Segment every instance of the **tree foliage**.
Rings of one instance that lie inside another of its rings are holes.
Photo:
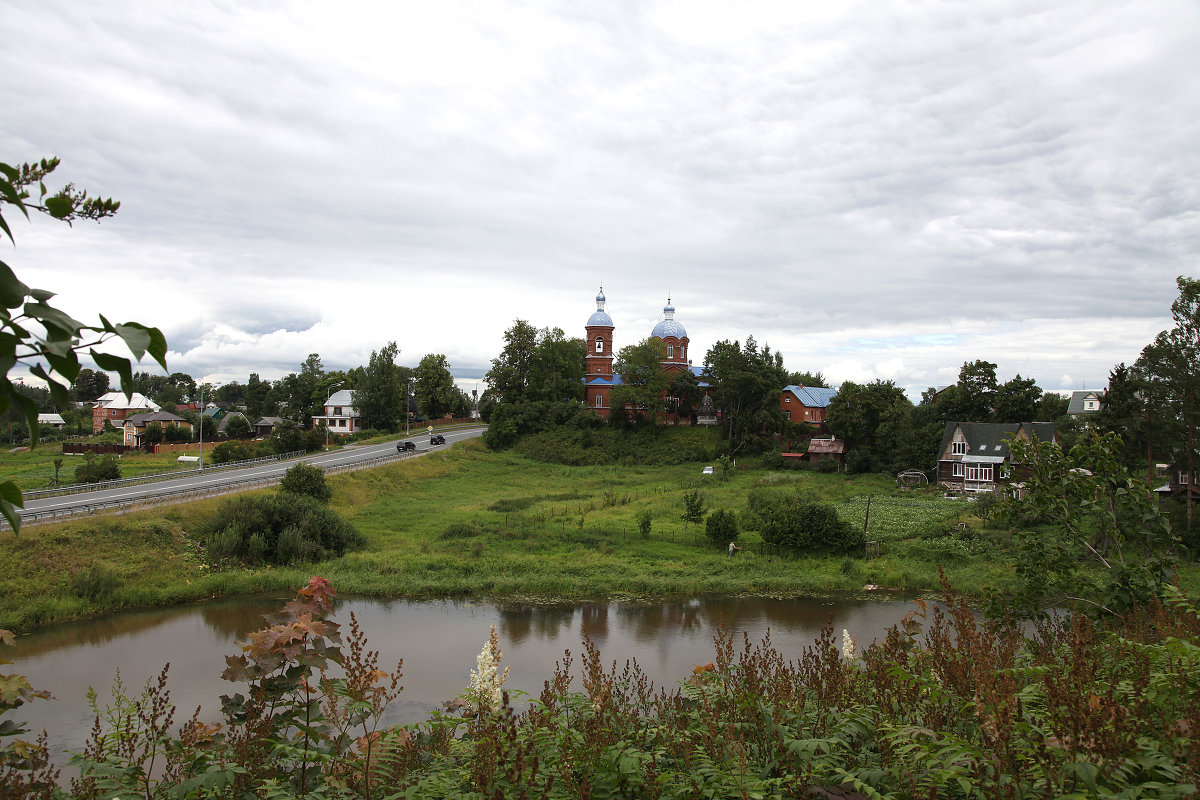
[[[82,370],[79,356],[83,351],[102,370],[117,373],[126,396],[132,393],[132,371],[130,359],[108,353],[101,345],[110,339],[120,339],[136,361],[148,354],[165,370],[167,344],[160,330],[133,322],[114,324],[101,315],[96,325],[84,324],[49,304],[55,293],[22,284],[8,265],[0,261],[0,398],[0,415],[13,406],[26,420],[32,446],[37,444],[37,406],[15,391],[9,375],[18,364],[45,382],[55,403],[64,408],[70,404],[69,389]],[[111,199],[95,198],[69,184],[50,194],[44,180],[60,164],[56,157],[15,167],[0,162],[0,229],[14,242],[11,227],[3,213],[7,205],[28,218],[31,209],[69,223],[79,219],[98,220],[114,215],[120,203]],[[0,512],[16,531],[20,524],[21,492],[12,481],[0,482]],[[37,191],[37,200],[32,199],[32,191]]]
[[[784,418],[779,408],[779,400],[787,376],[780,353],[772,353],[769,346],[758,347],[753,337],[748,337],[743,347],[736,341],[725,340],[715,343],[705,356],[705,378],[714,388],[714,403],[721,412],[726,429],[730,452],[736,454],[756,440],[760,434],[772,435],[782,430]]]
[[[453,409],[457,392],[445,354],[428,354],[421,359],[417,368],[414,392],[418,406],[428,419],[440,419]]]
[[[725,545],[731,542],[736,542],[740,534],[738,518],[734,511],[726,509],[714,509],[705,520],[705,533],[710,542],[716,545]]]
[[[394,340],[372,354],[360,380],[355,380],[354,397],[354,407],[363,419],[364,427],[385,430],[393,429],[404,412],[407,388],[401,380],[394,361],[400,352]]]
[[[746,528],[759,531],[765,543],[796,552],[817,552],[837,554],[861,554],[865,541],[865,533],[849,523],[841,520],[833,506],[807,500],[798,494],[762,489],[751,491],[748,500],[748,510],[743,521]]]
[[[281,480],[280,485],[280,490],[288,493],[310,497],[323,504],[328,504],[332,496],[332,491],[327,484],[324,471],[320,466],[307,462],[303,462],[288,469]]]
[[[1001,506],[1002,519],[1019,526],[1017,572],[1022,581],[1022,591],[1015,601],[1018,607],[1032,613],[1051,606],[1069,604],[1090,612],[1121,613],[1133,611],[1162,596],[1171,576],[1176,539],[1148,484],[1131,477],[1118,460],[1122,443],[1114,434],[1089,433],[1068,453],[1055,443],[1014,439],[1010,444],[1013,463],[1022,464],[1024,489],[1021,498],[1006,497]]]
[[[650,337],[636,344],[625,346],[619,351],[613,371],[621,376],[622,384],[613,387],[611,398],[614,407],[630,407],[634,417],[641,417],[652,424],[656,423],[663,407],[661,399],[667,388],[669,378],[662,366],[662,340],[656,337]]]

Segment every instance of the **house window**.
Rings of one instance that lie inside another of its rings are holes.
[[[952,477],[963,477],[964,473],[964,465],[960,462],[955,462],[952,466]]]
[[[966,441],[954,441],[951,445],[951,455],[962,455],[966,453],[968,448]]]
[[[595,352],[600,353],[604,352],[603,339],[598,337],[595,343]]]
[[[1178,474],[1178,484],[1183,485],[1190,485],[1189,477],[1190,477],[1188,472],[1180,471]]]
[[[790,396],[786,396],[785,394],[784,401],[786,403],[790,403]]]
[[[334,416],[339,416],[343,413],[341,407],[334,407],[334,413],[333,411]]]
[[[791,411],[789,410],[785,412],[786,419],[791,420]]]
[[[967,480],[976,481],[992,481],[993,473],[993,467],[990,465],[973,465],[966,470],[966,476]]]

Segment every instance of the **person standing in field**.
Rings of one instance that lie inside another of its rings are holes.
[[[735,551],[736,551],[741,549],[732,540],[728,547],[728,556],[733,558]]]

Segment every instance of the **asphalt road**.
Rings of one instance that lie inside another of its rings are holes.
[[[140,503],[155,503],[174,496],[184,499],[192,495],[217,494],[236,490],[239,485],[249,488],[278,481],[288,469],[303,460],[323,467],[328,471],[351,469],[369,462],[397,456],[396,442],[406,440],[402,437],[389,443],[365,445],[351,445],[339,450],[311,453],[297,459],[252,465],[241,469],[232,469],[210,472],[194,471],[178,478],[126,487],[27,501],[22,516],[31,519],[91,512],[106,507],[114,509]],[[403,458],[418,457],[424,453],[449,447],[455,442],[483,435],[484,427],[463,430],[441,431],[446,440],[446,445],[430,445],[428,435],[422,430],[420,434],[406,437],[418,446],[416,453],[404,453]]]

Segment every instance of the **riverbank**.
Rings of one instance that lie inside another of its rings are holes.
[[[701,465],[572,467],[535,462],[510,453],[492,453],[473,442],[377,469],[330,477],[333,508],[367,536],[366,549],[337,559],[296,568],[217,567],[204,562],[202,544],[192,535],[224,500],[220,498],[138,512],[27,527],[18,538],[6,531],[0,538],[0,627],[18,630],[125,609],[275,590],[288,592],[315,573],[330,579],[342,593],[381,597],[435,598],[464,596],[531,599],[656,598],[708,593],[790,596],[860,590],[869,585],[898,590],[937,592],[939,563],[954,586],[971,597],[1005,592],[1014,580],[1007,533],[986,530],[966,502],[898,491],[888,476],[849,476],[746,468],[733,470],[727,480],[699,474]],[[775,555],[753,532],[741,536],[742,550],[732,559],[705,539],[702,528],[682,522],[682,495],[699,489],[709,509],[745,510],[747,493],[760,486],[792,486],[819,500],[836,504],[841,517],[857,525],[867,522],[868,540],[878,542],[880,554],[872,559]],[[1183,588],[1195,594],[1197,570],[1192,565],[1180,571]],[[651,518],[650,536],[642,537],[637,518],[647,511]]]

